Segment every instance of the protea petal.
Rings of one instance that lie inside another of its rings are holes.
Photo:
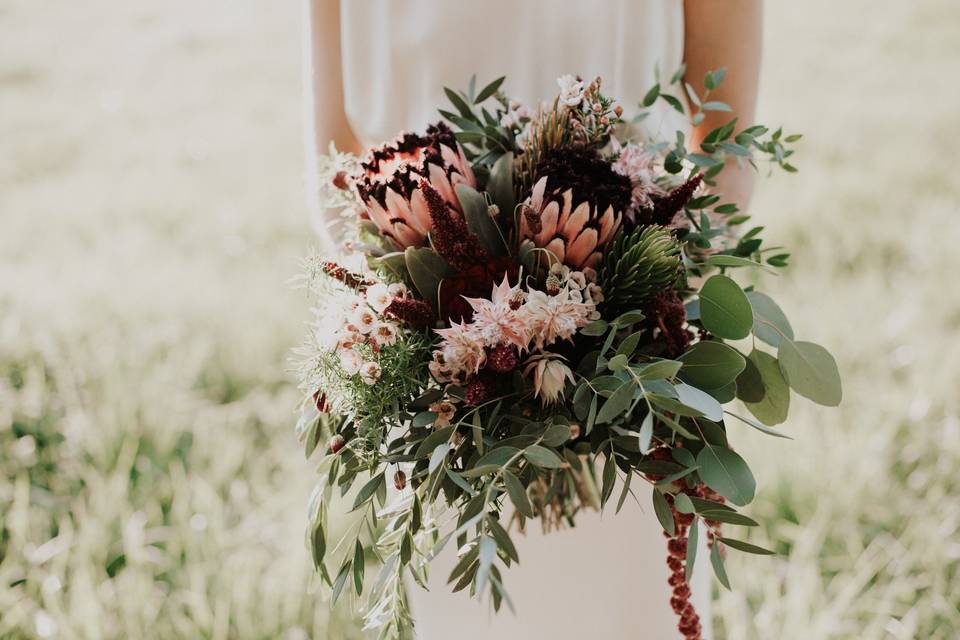
[[[572,210],[572,191],[568,189],[562,195],[562,205],[561,214],[558,223],[558,227],[562,229],[566,225]]]
[[[569,245],[566,257],[564,261],[567,264],[578,269],[584,265],[588,258],[597,248],[598,235],[596,230],[592,228],[587,228]]]
[[[367,211],[371,219],[377,226],[380,230],[390,229],[392,226],[389,215],[379,203],[373,200],[367,207]]]
[[[423,193],[421,189],[417,189],[412,193],[410,204],[411,214],[411,224],[417,231],[423,235],[427,234],[431,227],[431,221],[429,211]]]
[[[556,235],[559,212],[559,203],[555,202],[550,202],[543,210],[540,216],[541,231],[533,238],[538,246],[543,246],[547,243]]]
[[[425,237],[414,229],[406,224],[398,221],[392,224],[392,231],[390,234],[395,240],[403,246],[417,246],[423,243]]]
[[[616,229],[618,221],[618,217],[616,217],[612,207],[608,206],[608,207],[599,221],[600,230],[599,234],[598,243],[603,244],[609,239],[611,238]]]
[[[533,188],[528,205],[533,209],[540,211],[543,207],[543,199],[545,188],[546,188],[547,178],[545,177],[537,181]]]
[[[392,142],[370,150],[368,158],[362,165],[364,174],[356,183],[357,191],[366,207],[368,216],[385,236],[389,236],[403,248],[412,244],[422,244],[432,227],[432,221],[421,191],[423,184],[430,184],[457,216],[463,212],[454,187],[462,183],[476,188],[476,180],[469,163],[451,131],[446,125],[438,124],[429,127],[424,135],[405,133]]]
[[[561,263],[565,263],[567,244],[560,238],[553,238],[544,248],[549,251],[552,252]]]
[[[583,202],[577,207],[562,226],[559,232],[564,236],[568,242],[572,242],[580,235],[591,216],[591,208],[589,202]]]
[[[443,168],[437,165],[430,164],[428,170],[430,183],[448,203],[456,204],[458,210],[461,209],[458,199],[447,175]]]

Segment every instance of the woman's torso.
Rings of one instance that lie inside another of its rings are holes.
[[[508,94],[533,107],[557,94],[556,77],[569,73],[589,78],[602,75],[606,94],[614,96],[629,114],[656,80],[655,67],[668,78],[683,61],[683,0],[595,0],[577,3],[554,0],[486,0],[482,2],[456,2],[449,0],[341,0],[341,38],[345,108],[353,132],[366,145],[392,138],[401,130],[419,130],[438,118],[437,109],[447,104],[442,87],[465,88],[471,75],[476,74],[480,85],[504,74],[508,77],[503,89]],[[677,115],[663,102],[647,124],[667,136],[683,126]]]

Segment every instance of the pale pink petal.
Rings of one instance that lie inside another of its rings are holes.
[[[567,246],[563,239],[559,238],[555,238],[546,245],[545,249],[551,252],[555,255],[559,262],[563,263],[565,262],[566,246]]]
[[[547,178],[543,177],[534,185],[530,199],[529,206],[535,210],[541,210],[543,203],[543,197],[546,186]]]
[[[561,214],[558,221],[558,228],[563,229],[565,226],[572,210],[572,191],[569,189],[562,194],[562,205]]]
[[[425,236],[432,227],[432,223],[429,212],[422,189],[415,189],[412,195],[410,204],[412,214],[410,222],[412,227]]]
[[[568,265],[577,268],[581,267],[597,246],[597,231],[592,228],[587,228],[570,244],[568,250],[566,258],[564,262]]]
[[[371,198],[367,206],[367,211],[371,219],[382,232],[389,231],[392,227],[390,217],[380,204],[379,202],[372,198]]]
[[[603,244],[610,238],[615,227],[615,219],[612,206],[608,206],[604,214],[599,221],[600,229],[598,240],[598,244]]]
[[[535,236],[535,241],[538,246],[542,246],[548,242],[557,233],[557,222],[559,211],[559,204],[556,202],[550,202],[543,210],[540,216],[541,228],[541,232]]]
[[[398,219],[405,222],[412,218],[412,214],[410,210],[408,201],[391,188],[387,188],[385,197],[386,207],[388,214],[392,220]]]
[[[581,233],[590,218],[591,208],[587,202],[582,202],[574,211],[560,229],[560,233],[565,237],[567,241],[572,243]]]
[[[459,207],[459,201],[443,168],[435,164],[428,163],[429,181],[430,183],[446,201]]]

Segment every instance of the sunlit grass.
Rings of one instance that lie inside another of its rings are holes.
[[[356,637],[311,589],[310,569],[302,538],[313,474],[292,434],[297,394],[288,375],[290,348],[299,342],[306,304],[284,284],[311,243],[302,196],[297,11],[223,0],[203,9],[184,0],[153,9],[98,1],[89,4],[0,2],[0,94],[18,98],[0,100],[0,632],[2,638],[323,638]],[[960,424],[956,379],[960,378],[960,302],[954,283],[960,234],[960,186],[949,163],[960,143],[960,94],[954,83],[960,12],[953,3],[769,3],[762,117],[807,133],[798,158],[801,173],[763,184],[753,209],[773,238],[793,249],[795,269],[764,286],[788,312],[799,335],[830,346],[845,375],[845,404],[834,412],[797,401],[788,443],[733,426],[736,446],[754,464],[762,489],[750,513],[765,525],[753,536],[785,554],[771,559],[731,554],[727,564],[736,590],[722,593],[716,608],[718,636],[734,639],[955,638],[960,632]]]

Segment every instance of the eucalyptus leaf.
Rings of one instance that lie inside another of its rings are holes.
[[[487,192],[499,209],[501,216],[506,216],[508,220],[512,217],[516,203],[513,182],[513,167],[514,159],[513,152],[508,152],[499,157],[492,167],[487,185]]]
[[[713,544],[711,548],[711,564],[718,580],[726,589],[730,590],[730,585],[728,576],[725,567],[719,544]]]
[[[729,277],[722,275],[713,275],[703,286],[699,294],[700,306],[700,321],[706,329],[715,335],[727,339],[742,339],[749,335],[753,326],[753,313],[749,300],[739,285]]]
[[[786,316],[779,306],[766,294],[756,291],[751,291],[746,294],[754,313],[754,322],[752,330],[758,339],[774,347],[780,347],[781,336],[785,336],[792,341],[794,338],[793,330]]]
[[[695,409],[710,420],[716,422],[723,420],[723,409],[720,403],[710,395],[701,390],[684,383],[680,383],[675,386],[678,396],[679,401],[687,406]]]
[[[719,537],[718,540],[724,544],[730,547],[744,552],[761,555],[776,555],[776,552],[742,541],[723,537]]]
[[[745,359],[741,354],[731,347],[718,341],[701,341],[678,358],[684,364],[679,373],[680,377],[693,386],[702,389],[716,389],[733,382],[745,367]]]
[[[533,445],[524,450],[524,455],[528,461],[536,466],[544,468],[559,468],[563,462],[561,458],[554,452],[550,449],[539,445]]]
[[[819,404],[826,406],[838,406],[842,399],[842,385],[836,362],[830,353],[821,346],[811,342],[793,341],[782,337],[778,357],[780,368],[789,386],[799,394]]]
[[[503,472],[503,478],[506,490],[517,511],[529,518],[534,518],[534,513],[528,498],[525,488],[519,479],[509,471]]]
[[[680,370],[684,363],[673,360],[658,360],[641,367],[634,367],[634,372],[640,380],[666,379],[673,378]]]
[[[691,579],[699,545],[699,520],[694,518],[688,530],[686,555],[685,576],[687,583]]]
[[[744,506],[753,500],[756,488],[755,478],[744,460],[736,453],[729,449],[706,443],[697,456],[697,462],[700,468],[698,473],[703,481],[711,488],[734,504],[740,506]]]
[[[627,411],[630,406],[633,396],[634,385],[630,382],[624,382],[606,401],[600,409],[595,420],[597,424],[606,424]]]
[[[747,359],[747,367],[738,379],[738,396],[750,412],[760,421],[766,425],[773,426],[785,422],[788,415],[790,402],[790,391],[776,358],[762,351],[753,350]]]
[[[675,524],[673,515],[669,505],[661,491],[655,487],[652,494],[654,509],[656,515],[665,532],[672,537],[675,533]]]

